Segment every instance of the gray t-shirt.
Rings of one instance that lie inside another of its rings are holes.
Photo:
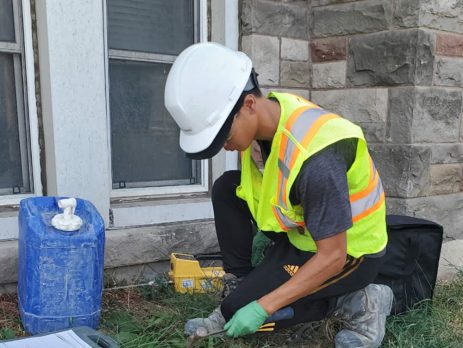
[[[357,139],[345,139],[331,145],[306,160],[290,192],[290,199],[292,204],[301,204],[304,212],[304,220],[307,227],[315,241],[327,238],[343,232],[352,227],[352,217],[346,173],[355,159],[357,144]]]
[[[312,156],[304,164],[290,191],[290,200],[293,205],[302,205],[304,213],[304,221],[314,240],[317,241],[345,231],[352,226],[352,219],[346,173],[355,159],[357,147],[357,139],[344,139],[329,146]],[[271,143],[267,141],[257,141],[259,143],[264,163],[270,153]]]
[[[355,159],[358,140],[354,138],[342,140],[327,147],[307,160],[304,164],[290,192],[290,199],[293,204],[301,204],[304,212],[304,221],[314,240],[316,241],[336,235],[352,227],[352,218],[347,179],[347,173]],[[385,255],[385,249],[377,253],[364,255],[373,259]]]

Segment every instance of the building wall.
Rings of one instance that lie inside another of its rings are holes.
[[[211,161],[206,161],[204,186],[201,192],[159,188],[155,194],[136,196],[140,190],[134,189],[129,196],[115,195],[111,190],[111,153],[109,141],[110,127],[108,105],[108,59],[105,14],[105,1],[83,0],[21,0],[23,5],[23,16],[28,25],[24,32],[28,63],[29,111],[31,121],[31,141],[38,146],[33,158],[40,163],[34,171],[34,175],[42,185],[31,194],[8,197],[0,196],[0,292],[14,291],[17,277],[18,246],[18,204],[20,199],[36,195],[76,196],[92,201],[105,219],[106,225],[105,273],[107,285],[142,282],[152,279],[155,273],[168,270],[166,261],[172,251],[197,254],[218,251],[209,192],[211,182],[227,169],[237,168],[237,155],[227,155],[223,152]],[[237,49],[238,8],[236,0],[217,0],[210,7],[208,22],[207,1],[200,1],[201,20],[211,25],[202,25],[200,35],[205,41],[209,35],[215,40]]]
[[[446,240],[463,238],[463,135],[461,127],[462,118],[463,58],[463,2],[451,0],[364,0],[360,1],[328,0],[291,1],[283,0],[243,0],[241,8],[241,48],[253,58],[261,82],[265,89],[289,89],[309,98],[320,105],[357,123],[363,128],[373,157],[384,182],[389,213],[403,214],[426,218],[443,224]]]

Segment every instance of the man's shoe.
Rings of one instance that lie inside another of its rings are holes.
[[[185,335],[193,335],[200,326],[206,329],[208,333],[217,331],[222,330],[224,325],[225,325],[226,321],[222,314],[219,306],[206,318],[196,318],[188,320],[185,325],[184,330]],[[233,292],[244,278],[245,277],[237,277],[231,273],[225,273],[222,279],[223,283],[223,289],[221,295],[222,299],[226,297]]]
[[[386,317],[390,314],[393,298],[393,292],[388,286],[375,284],[370,284],[365,288],[349,294],[341,296],[337,301],[334,316],[341,320],[344,326],[343,330],[339,331],[335,337],[335,348],[376,348],[380,346],[385,334]]]
[[[200,327],[205,328],[207,331],[209,333],[217,331],[222,330],[224,325],[225,325],[226,321],[222,314],[219,306],[215,309],[213,311],[207,318],[196,318],[188,320],[185,325],[184,330],[185,335],[189,336],[196,333],[197,329]]]
[[[226,297],[232,293],[238,286],[244,278],[245,277],[238,277],[231,273],[225,273],[222,279],[223,284],[223,288],[222,293],[221,295],[222,299]]]

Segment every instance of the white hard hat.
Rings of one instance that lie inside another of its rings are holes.
[[[165,106],[180,128],[180,147],[192,158],[203,158],[211,157],[217,153],[223,145],[228,135],[222,128],[231,127],[233,114],[229,119],[230,113],[235,105],[246,86],[252,70],[252,63],[249,57],[245,54],[215,43],[200,43],[191,46],[184,50],[176,59],[168,75],[165,90]],[[218,141],[214,141],[219,133],[222,138]],[[201,154],[196,157],[195,154]]]

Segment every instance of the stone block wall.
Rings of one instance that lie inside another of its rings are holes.
[[[294,1],[242,0],[240,17],[241,23],[240,33],[241,37],[241,50],[247,53],[253,61],[255,69],[259,74],[258,78],[262,88],[265,93],[270,90],[287,91],[309,98],[310,75],[309,66],[309,7],[307,1]]]
[[[259,74],[258,79],[262,90],[265,95],[270,91],[290,92],[309,99],[310,74],[309,40],[309,3],[305,1],[242,0],[240,11],[240,49],[246,53],[252,59],[255,70]],[[253,146],[253,156],[261,170],[263,167],[262,157],[258,146],[254,141]]]
[[[431,219],[444,225],[447,239],[463,238],[463,156],[462,107],[463,67],[463,2],[448,0],[372,0],[352,1],[330,0],[313,0],[310,16],[310,49],[312,69],[311,97],[313,101],[354,121],[363,127],[373,156],[383,179],[386,193],[389,213],[413,215]]]
[[[463,2],[455,0],[314,0],[301,1],[281,0],[242,0],[241,27],[242,49],[252,57],[264,89],[288,89],[307,97],[318,104],[355,122],[363,128],[384,183],[389,213],[413,215],[434,220],[444,225],[446,239],[463,239],[463,131],[462,126],[463,94]]]

